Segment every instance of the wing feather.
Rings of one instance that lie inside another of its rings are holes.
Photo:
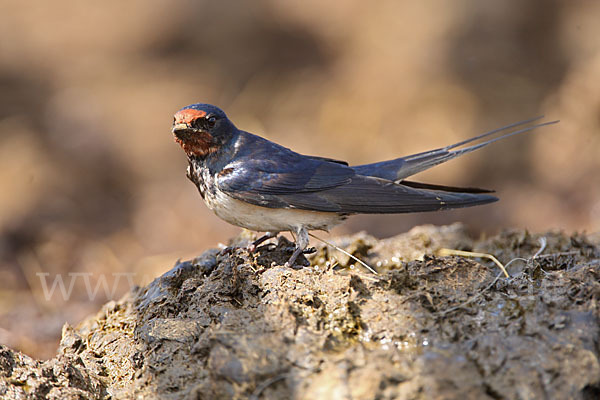
[[[272,208],[294,208],[314,211],[333,212],[348,214],[359,213],[402,213],[437,210],[462,207],[488,203],[498,199],[493,196],[475,193],[480,189],[467,188],[463,193],[457,188],[408,182],[406,185],[378,177],[357,175],[355,170],[341,162],[318,157],[304,156],[256,136],[244,133],[242,140],[256,142],[249,146],[237,146],[238,149],[250,149],[245,153],[237,153],[234,160],[223,167],[228,173],[217,175],[217,187],[232,197],[256,205]]]

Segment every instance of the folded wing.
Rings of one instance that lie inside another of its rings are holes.
[[[479,193],[479,189],[466,189],[467,192],[458,192],[459,188],[455,188],[410,182],[414,187],[379,178],[356,175],[354,170],[341,164],[313,159],[301,169],[292,169],[266,168],[277,164],[261,164],[259,169],[246,162],[238,163],[228,167],[229,172],[218,177],[217,184],[220,189],[233,198],[264,207],[277,208],[294,208],[314,211],[333,212],[348,214],[361,213],[404,213],[437,210],[472,206],[497,201],[495,197]]]

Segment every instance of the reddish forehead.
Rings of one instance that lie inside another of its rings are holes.
[[[174,117],[176,122],[181,123],[190,123],[197,118],[201,118],[205,117],[207,113],[205,111],[193,109],[185,109],[177,112]]]

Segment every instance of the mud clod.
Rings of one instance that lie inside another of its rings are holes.
[[[310,266],[299,270],[282,267],[289,256],[291,244],[282,238],[276,245],[266,244],[250,253],[243,247],[232,246],[226,251],[210,251],[194,260],[180,262],[169,272],[117,302],[108,303],[98,314],[73,327],[65,326],[58,357],[43,363],[0,346],[0,398],[134,398],[167,399],[207,398],[330,399],[408,399],[451,398],[496,399],[545,398],[592,399],[599,393],[600,383],[600,248],[598,242],[584,235],[538,234],[515,231],[480,241],[470,239],[458,225],[447,227],[418,227],[406,234],[380,241],[363,234],[341,239],[336,243],[378,269],[379,275],[366,274],[328,248],[318,247]],[[456,257],[435,257],[435,251],[442,247],[467,249],[493,254],[505,264],[517,257],[524,259],[510,264],[511,278],[504,279],[492,262]],[[547,247],[535,259],[543,236]]]

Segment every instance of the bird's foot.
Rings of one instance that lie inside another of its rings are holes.
[[[284,267],[299,270],[309,266],[311,264],[307,261],[301,264],[296,262],[296,261],[290,263],[289,259],[285,264],[284,262]]]
[[[261,244],[265,241],[275,237],[277,236],[278,232],[267,232],[262,236],[253,242],[249,245],[248,245],[247,249],[250,253],[254,253],[260,244]]]
[[[218,254],[221,255],[231,255],[235,251],[235,247],[229,246],[228,246],[221,249]]]
[[[295,248],[294,252],[292,255],[284,265],[285,267],[297,269],[301,269],[310,265],[310,262],[306,258],[302,257],[298,258],[300,255],[307,254],[311,254],[316,252],[316,248],[313,247],[304,249],[299,248]]]
[[[311,248],[307,249],[307,245],[309,244],[308,232],[304,227],[300,226],[295,230],[296,236],[296,245],[295,249],[293,253],[289,259],[283,266],[289,267],[293,267],[299,255],[314,253],[317,249]],[[299,266],[301,268],[310,265],[310,262],[303,257],[302,258],[305,265]]]

